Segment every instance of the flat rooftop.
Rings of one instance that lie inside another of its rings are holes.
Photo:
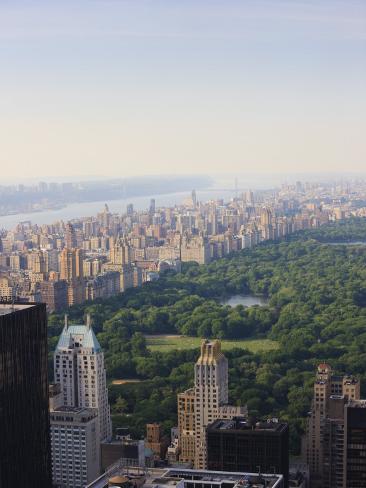
[[[223,431],[227,432],[230,431],[253,432],[268,432],[279,433],[287,429],[287,424],[282,422],[274,421],[261,421],[254,423],[250,422],[246,419],[242,418],[235,418],[231,420],[217,420],[207,427],[209,432],[216,431]]]
[[[108,487],[108,481],[114,477],[118,476],[129,479],[132,481],[137,478],[142,481],[137,485],[141,488],[194,488],[196,484],[201,488],[283,488],[283,475],[267,474],[243,473],[185,469],[173,468],[151,469],[124,467],[117,462],[116,464],[111,466],[108,471],[96,480],[85,487],[88,488],[103,488]]]
[[[59,423],[61,422],[65,423],[74,422],[86,422],[95,418],[98,413],[97,409],[93,408],[81,407],[76,407],[62,406],[50,411],[50,417],[51,423]]]
[[[34,305],[36,304],[24,303],[14,303],[14,304],[7,302],[1,302],[1,298],[0,301],[0,316],[7,315],[15,312],[16,311],[22,310],[36,306]]]

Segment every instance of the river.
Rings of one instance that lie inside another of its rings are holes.
[[[96,216],[97,213],[103,210],[105,202],[112,213],[124,213],[128,204],[132,202],[135,210],[143,210],[148,208],[152,198],[156,199],[156,207],[163,206],[172,206],[183,203],[186,199],[190,198],[190,191],[185,192],[179,192],[128,198],[117,200],[110,200],[106,199],[102,201],[77,203],[70,204],[59,209],[45,210],[39,212],[23,213],[4,216],[0,216],[0,228],[11,230],[20,222],[25,221],[30,221],[34,224],[50,224],[62,220],[67,221],[78,218]],[[234,190],[230,191],[214,190],[207,190],[197,191],[197,196],[198,200],[205,201],[220,198],[228,199],[233,196]]]

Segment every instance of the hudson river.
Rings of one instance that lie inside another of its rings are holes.
[[[62,220],[67,221],[78,218],[96,216],[97,213],[102,211],[106,202],[112,213],[122,213],[126,212],[127,204],[132,203],[135,210],[143,210],[148,208],[152,197],[156,200],[156,207],[163,206],[172,206],[183,203],[186,199],[190,198],[190,192],[179,192],[177,193],[170,193],[164,194],[130,198],[110,201],[106,198],[104,201],[77,203],[70,204],[60,209],[50,210],[46,210],[38,212],[14,214],[15,215],[0,216],[0,228],[13,229],[19,222],[26,221],[30,221],[34,224],[50,224]],[[229,191],[215,190],[207,191],[197,191],[197,196],[198,200],[205,201],[212,199],[221,198],[228,199],[233,196],[235,190]]]

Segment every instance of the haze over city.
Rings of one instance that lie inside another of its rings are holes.
[[[41,488],[366,488],[366,0],[0,0],[0,488],[16,487]]]
[[[363,171],[366,153],[364,133],[366,118],[366,52],[365,1],[277,1],[273,0],[137,1],[69,1],[59,2],[35,0],[31,1],[2,1],[0,7],[0,121],[1,147],[0,162],[3,180],[21,177],[125,176],[169,173],[272,172]]]

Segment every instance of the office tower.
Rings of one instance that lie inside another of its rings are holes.
[[[204,340],[201,345],[201,354],[194,367],[195,382],[193,391],[188,389],[184,394],[178,395],[178,418],[179,440],[180,446],[183,442],[184,450],[180,459],[184,458],[193,463],[196,469],[205,469],[207,462],[206,427],[210,423],[217,419],[231,419],[237,416],[244,416],[248,413],[246,407],[236,407],[228,405],[228,363],[221,351],[221,342]]]
[[[98,409],[100,440],[109,439],[111,435],[111,427],[110,410],[108,402],[108,392],[106,384],[106,372],[104,364],[104,356],[99,343],[91,327],[90,316],[88,316],[86,325],[69,325],[66,316],[64,328],[57,345],[54,356],[55,383],[60,383],[63,394],[63,405],[73,407],[94,408]]]
[[[280,474],[284,475],[285,485],[287,487],[289,468],[289,433],[288,424],[279,422],[275,419],[267,422],[252,422],[239,418],[229,420],[217,420],[207,427],[207,461],[208,469],[216,471],[249,472],[264,472]]]
[[[47,357],[47,323],[46,308],[44,304],[7,304],[4,302],[0,304],[0,487],[25,486],[29,488],[49,488],[51,484],[51,466],[49,432],[48,398]]]
[[[322,482],[323,488],[343,488],[344,441],[344,409],[347,399],[342,395],[329,395],[328,411],[323,423],[322,431],[323,437],[323,471]]]
[[[64,406],[61,389],[59,383],[50,386],[50,431],[52,459],[52,479],[54,485],[71,488],[81,488],[94,479],[99,475],[100,457],[100,442],[98,414],[97,409],[89,408]]]
[[[359,382],[356,378],[348,376],[336,376],[332,374],[331,367],[325,363],[320,363],[317,369],[316,379],[314,385],[314,396],[312,402],[310,415],[308,419],[306,433],[306,459],[309,467],[312,486],[324,488],[324,450],[325,442],[324,437],[326,421],[329,416],[330,398],[333,396],[344,396],[346,400],[360,400],[360,386]]]
[[[77,243],[75,230],[72,224],[71,223],[67,223],[66,225],[64,238],[65,242],[65,248],[70,249],[70,250],[77,247]]]
[[[366,486],[366,400],[350,400],[345,407],[344,438],[344,448],[345,452],[344,459],[344,475],[343,488],[360,488]]]
[[[131,203],[127,205],[127,216],[131,217],[133,215],[134,211],[133,204]]]
[[[155,199],[151,199],[150,201],[149,212],[150,214],[154,214],[156,209]]]
[[[191,197],[192,199],[192,204],[195,209],[197,206],[197,197],[196,192],[193,188]]]

